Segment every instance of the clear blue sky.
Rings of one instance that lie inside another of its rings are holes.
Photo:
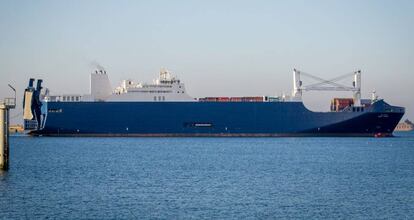
[[[15,85],[21,97],[29,77],[43,78],[53,93],[87,93],[89,89],[89,74],[93,69],[91,63],[98,62],[107,69],[114,87],[123,79],[130,78],[139,81],[150,81],[155,78],[160,67],[167,67],[178,75],[186,84],[189,93],[196,97],[211,96],[271,95],[292,91],[292,69],[296,68],[327,78],[359,69],[363,70],[363,96],[368,97],[374,88],[380,96],[390,103],[407,107],[407,117],[414,119],[413,85],[414,81],[414,1],[209,1],[11,1],[1,0],[0,7],[0,97],[11,96],[7,83]],[[336,96],[352,95],[348,93],[318,93],[312,92],[305,95],[305,104],[315,110],[326,110],[329,106],[329,98]]]

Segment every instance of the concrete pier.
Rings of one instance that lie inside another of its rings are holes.
[[[8,170],[9,166],[9,114],[9,110],[14,108],[15,106],[15,99],[12,99],[6,98],[4,102],[0,102],[0,170]]]

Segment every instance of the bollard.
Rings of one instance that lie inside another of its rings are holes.
[[[8,129],[9,125],[9,119],[8,112],[9,110],[5,104],[0,104],[0,170],[8,170],[9,166],[9,133]]]
[[[10,109],[14,109],[16,105],[16,91],[14,87],[9,84],[8,85],[14,92],[14,98],[5,98],[4,101],[0,101],[0,170],[5,170],[6,172],[9,168],[9,119],[10,121],[9,112]]]

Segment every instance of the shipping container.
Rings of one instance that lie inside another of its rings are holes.
[[[346,108],[352,106],[353,106],[354,102],[355,101],[351,98],[334,98],[331,102],[331,111],[337,111],[335,112],[341,111]]]

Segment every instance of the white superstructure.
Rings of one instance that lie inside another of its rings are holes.
[[[195,101],[195,99],[188,95],[185,89],[185,85],[178,78],[173,76],[169,71],[165,69],[161,69],[159,76],[152,84],[140,83],[136,83],[130,80],[123,80],[120,86],[116,87],[113,94],[109,97],[108,101]]]
[[[123,80],[121,85],[112,90],[108,75],[107,76],[106,71],[101,69],[102,70],[97,70],[91,73],[90,80],[91,80],[90,87],[90,94],[84,95],[58,95],[50,96],[48,95],[44,97],[44,101],[63,101],[68,102],[91,101],[148,101],[154,102],[177,101],[197,101],[196,99],[188,95],[185,89],[185,85],[178,78],[173,76],[167,69],[161,69],[159,76],[152,84],[144,83],[137,83],[131,80]]]

